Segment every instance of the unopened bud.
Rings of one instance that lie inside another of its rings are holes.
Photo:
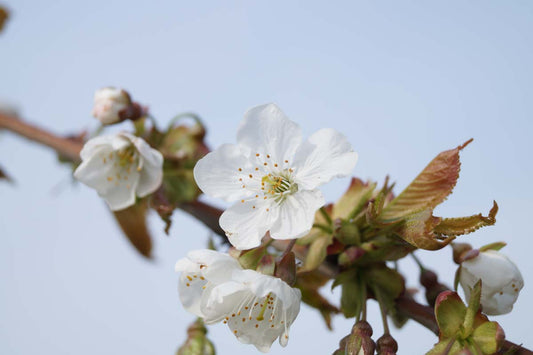
[[[463,260],[464,255],[468,252],[473,249],[471,245],[467,243],[452,243],[453,255],[453,259],[456,264],[460,264]]]
[[[380,355],[396,355],[398,348],[397,342],[395,340],[390,334],[385,334],[377,340],[377,354]]]
[[[351,265],[358,259],[363,256],[366,252],[365,250],[359,247],[355,246],[351,247],[350,247],[340,254],[338,259],[338,263],[343,266],[347,266]]]
[[[426,290],[426,299],[429,305],[433,307],[438,296],[442,292],[449,289],[448,287],[438,282],[437,274],[430,270],[424,269],[420,275],[420,282]]]
[[[335,219],[334,224],[335,238],[345,245],[358,245],[361,243],[359,229],[354,223],[350,223],[346,221],[339,219]]]
[[[92,115],[99,120],[102,124],[107,125],[113,124],[119,122],[128,117],[124,117],[131,115],[130,111],[135,109],[129,94],[124,90],[112,87],[106,87],[96,91],[94,97],[94,105],[92,111]]]
[[[371,337],[373,333],[372,329],[369,323],[365,321],[359,321],[353,326],[351,335],[347,339],[345,350],[346,355],[373,355],[375,351],[375,344]]]
[[[206,337],[207,331],[202,321],[199,319],[188,328],[187,333],[188,337],[186,341],[177,351],[176,355],[215,355],[215,349],[213,345],[210,340]]]
[[[9,14],[8,10],[4,8],[4,7],[0,5],[0,30],[1,32],[9,16]]]

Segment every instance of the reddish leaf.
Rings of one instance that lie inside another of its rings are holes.
[[[118,211],[114,211],[113,213],[117,222],[126,236],[139,253],[145,257],[150,258],[151,256],[152,243],[150,234],[147,228],[146,219],[146,211],[147,209],[145,201],[142,201],[126,209]]]
[[[442,240],[437,239],[435,234],[433,231],[436,226],[441,222],[441,218],[433,216],[431,209],[425,209],[407,217],[402,225],[398,229],[396,233],[406,241],[416,247],[428,250],[437,250],[447,245],[456,238],[454,235]]]
[[[459,176],[460,167],[459,152],[473,140],[471,139],[462,145],[454,149],[442,152],[429,163],[426,167],[411,183],[405,190],[383,209],[381,216],[382,220],[401,218],[425,209],[432,209],[445,200],[451,192],[455,185]]]
[[[493,206],[487,217],[483,216],[481,213],[476,215],[466,217],[454,218],[445,218],[435,227],[434,232],[439,235],[453,236],[457,236],[471,233],[482,227],[493,225],[495,224],[496,220],[495,218],[498,210],[498,205],[494,200]]]

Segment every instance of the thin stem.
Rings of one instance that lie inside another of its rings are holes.
[[[387,317],[387,310],[380,296],[381,296],[380,292],[376,292],[376,296],[380,309],[381,316],[383,325],[384,333],[385,334],[387,335],[390,334]]]
[[[284,252],[280,255],[279,260],[281,260],[287,256],[292,250],[292,249],[296,243],[297,239],[291,239]]]
[[[419,267],[421,272],[424,272],[426,270],[424,266],[418,257],[413,253],[410,254]]]

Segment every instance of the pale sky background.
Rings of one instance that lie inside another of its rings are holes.
[[[94,89],[108,85],[123,86],[139,101],[149,105],[154,115],[163,123],[184,110],[200,113],[209,129],[207,140],[213,147],[235,140],[235,133],[244,112],[252,106],[276,101],[290,118],[301,124],[306,135],[326,126],[343,131],[361,156],[354,175],[381,181],[388,173],[401,191],[438,152],[454,147],[474,136],[475,140],[462,154],[461,177],[453,195],[436,211],[446,217],[488,212],[494,198],[500,205],[497,225],[459,239],[479,246],[502,239],[510,244],[504,250],[522,270],[526,285],[512,314],[493,318],[502,324],[510,340],[533,347],[530,328],[533,259],[531,255],[532,150],[533,78],[533,1],[293,1],[142,1],[57,1],[17,0],[1,2],[11,8],[13,16],[0,36],[0,99],[19,105],[23,118],[63,134],[97,126],[90,114]],[[147,262],[135,254],[95,192],[82,185],[71,185],[69,170],[57,163],[53,152],[6,133],[0,134],[0,164],[16,179],[16,185],[0,184],[0,354],[172,354],[185,338],[185,327],[195,318],[182,309],[177,296],[174,262],[192,249],[203,248],[210,233],[198,223],[181,213],[175,213],[170,238],[162,234],[163,225],[155,215],[150,220],[155,239],[155,262]],[[331,354],[339,339],[349,332],[353,321],[336,317],[333,334],[327,331],[317,312],[304,306],[292,329],[287,349],[274,344],[271,354]],[[400,345],[399,354],[423,354],[437,339],[428,331],[411,321],[403,330],[392,330]],[[208,328],[220,354],[253,354],[254,347],[238,343],[223,324]],[[421,257],[451,285],[455,269],[449,248],[438,252],[420,252]],[[348,184],[345,178],[323,188],[329,201],[337,199]],[[400,263],[411,287],[417,285],[418,271],[410,260]],[[376,339],[383,334],[375,304],[370,309]]]

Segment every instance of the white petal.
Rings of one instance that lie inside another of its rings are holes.
[[[257,199],[244,200],[236,202],[221,215],[219,222],[221,227],[225,232],[229,240],[234,247],[240,250],[244,250],[253,248],[259,246],[264,235],[271,227],[277,216],[277,209],[273,204],[271,199],[264,200],[260,197]]]
[[[295,152],[302,140],[301,129],[297,124],[288,119],[278,106],[274,104],[267,104],[250,109],[245,114],[244,119],[239,128],[237,135],[237,142],[241,145],[247,147],[253,154],[258,153],[265,155],[270,155],[270,162],[282,165],[285,160],[292,161]]]
[[[220,303],[232,303],[236,308],[226,310],[228,315],[225,321],[236,337],[243,343],[255,345],[257,349],[263,352],[268,352],[273,342],[276,338],[280,337],[280,342],[284,347],[288,338],[288,329],[298,314],[301,296],[300,291],[292,288],[278,278],[260,274],[252,270],[234,271],[233,278],[234,285],[223,284],[213,291],[211,298],[217,296]],[[236,285],[245,285],[245,291]]]
[[[203,275],[211,282],[218,284],[229,280],[234,270],[238,270],[242,269],[238,261],[229,255],[211,250],[204,249],[202,250],[198,250],[192,251],[187,254],[188,259],[197,264],[201,270]],[[203,264],[203,268],[199,266]]]
[[[80,153],[81,160],[86,160],[94,155],[96,151],[102,148],[102,146],[107,146],[111,151],[112,147],[112,142],[116,139],[115,135],[107,135],[103,136],[98,136],[87,141],[84,145]]]
[[[321,129],[314,134],[305,142],[299,148],[294,158],[293,168],[295,168],[295,180],[301,188],[310,190],[315,188],[320,185],[328,182],[335,177],[341,177],[349,175],[355,167],[357,160],[357,153],[353,152],[351,145],[347,140],[345,136],[333,129]]]
[[[307,234],[311,229],[313,224],[316,211],[324,205],[325,201],[322,193],[318,190],[302,190],[288,196],[278,207],[279,212],[277,220],[271,228],[270,233],[273,239],[291,239],[298,238]]]
[[[198,185],[203,192],[210,196],[224,199],[227,201],[233,201],[240,197],[252,194],[249,190],[242,187],[244,183],[238,179],[245,180],[247,172],[252,170],[252,165],[239,147],[231,144],[224,144],[198,161],[194,169],[194,176]]]
[[[124,209],[131,206],[135,203],[136,197],[135,191],[137,187],[139,180],[140,175],[136,172],[132,172],[129,176],[128,181],[115,179],[114,181],[110,181],[109,184],[114,186],[108,191],[104,194],[99,192],[100,196],[104,198],[111,210],[115,211]]]
[[[179,262],[185,269],[189,270],[183,272],[178,283],[178,290],[181,302],[186,310],[200,317],[204,317],[200,307],[200,300],[207,284],[207,280],[201,274],[199,265],[187,259],[183,259]],[[188,261],[189,265],[184,266]]]
[[[204,315],[204,320],[206,324],[213,324],[222,320],[227,317],[230,318],[235,312],[236,317],[236,310],[246,296],[249,292],[245,285],[232,281],[228,281],[215,286],[211,291],[210,289],[209,297],[203,297],[201,301],[201,308]]]
[[[140,155],[142,169],[140,173],[140,178],[136,193],[140,197],[144,197],[152,193],[159,188],[162,182],[163,174],[163,157],[161,153],[155,149],[151,148],[143,139],[130,135],[128,135],[133,144],[134,144]]]

